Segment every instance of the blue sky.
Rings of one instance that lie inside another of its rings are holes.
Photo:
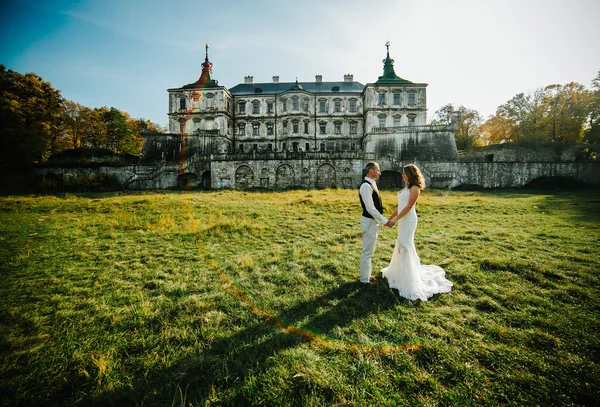
[[[214,78],[229,89],[242,81],[245,75],[252,75],[255,82],[270,82],[278,74],[281,82],[313,81],[316,74],[323,75],[323,81],[342,81],[344,74],[354,74],[354,80],[364,84],[376,81],[381,73],[386,41],[390,41],[390,52],[398,75],[413,82],[428,83],[427,91],[429,115],[447,103],[460,104],[479,111],[485,118],[494,113],[497,107],[517,94],[555,83],[579,82],[587,87],[600,70],[599,25],[600,3],[596,0],[512,0],[498,1],[476,0],[363,1],[353,0],[306,0],[294,2],[281,0],[227,1],[180,0],[176,1],[139,0],[1,0],[0,5],[0,63],[17,72],[35,72],[62,92],[64,97],[90,107],[113,106],[139,118],[145,118],[162,125],[167,125],[167,91],[198,80],[204,58],[204,44],[208,43]]]

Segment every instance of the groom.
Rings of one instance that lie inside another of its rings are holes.
[[[362,209],[361,227],[362,231],[362,253],[360,259],[360,282],[366,284],[373,281],[372,272],[372,258],[374,253],[380,224],[388,226],[388,219],[383,216],[383,206],[376,183],[381,174],[380,168],[378,164],[374,162],[369,162],[366,166],[363,172],[365,177],[359,188],[359,196]]]

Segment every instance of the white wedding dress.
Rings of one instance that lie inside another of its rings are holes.
[[[398,230],[398,236],[389,266],[382,270],[383,277],[387,278],[390,288],[398,289],[400,296],[410,300],[420,299],[424,301],[436,294],[450,292],[453,284],[445,278],[445,271],[440,267],[433,265],[421,265],[414,244],[414,236],[418,221],[414,204],[409,212],[397,222]],[[398,193],[398,212],[405,208],[408,202],[410,191],[405,188]]]

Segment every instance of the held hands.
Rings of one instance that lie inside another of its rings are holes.
[[[394,226],[396,222],[397,221],[394,221],[390,219],[389,219],[387,223],[384,224],[384,227],[390,227],[390,228]]]

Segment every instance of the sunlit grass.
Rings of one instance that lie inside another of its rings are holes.
[[[89,194],[56,196],[21,196],[0,198],[1,332],[0,399],[3,405],[391,405],[593,405],[599,396],[598,355],[600,342],[598,289],[600,193],[590,191],[548,194],[519,191],[454,192],[426,189],[418,205],[419,223],[415,241],[422,263],[442,265],[455,285],[453,291],[425,303],[402,300],[380,279],[367,289],[357,283],[360,251],[360,208],[355,190],[327,190],[259,193],[242,191]],[[391,256],[396,230],[381,229],[373,269],[385,267]],[[392,211],[396,193],[385,191],[382,196],[388,214]]]

